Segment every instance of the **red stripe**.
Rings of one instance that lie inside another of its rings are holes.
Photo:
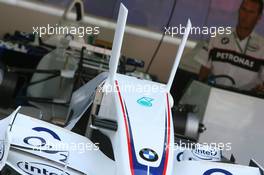
[[[134,175],[133,163],[132,158],[131,144],[130,139],[128,127],[127,118],[125,111],[125,110],[122,98],[120,92],[119,85],[118,87],[118,82],[117,80],[115,81],[116,85],[118,94],[121,105],[123,116],[125,124],[126,132],[127,139],[127,143],[129,155],[129,159],[131,174]]]
[[[168,139],[167,137],[166,153],[166,156],[164,168],[163,175],[166,175],[167,171],[168,162],[169,156],[170,140],[170,114],[171,116],[170,112],[170,108],[169,101],[168,93],[166,94],[167,100],[167,109],[168,115],[167,115],[168,117],[167,122],[168,120],[168,125],[167,130],[168,134],[167,135]]]

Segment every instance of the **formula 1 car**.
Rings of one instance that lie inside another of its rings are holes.
[[[109,67],[109,72],[99,75],[75,93],[72,98],[78,99],[71,106],[68,123],[64,128],[44,122],[21,113],[19,108],[8,117],[0,121],[0,161],[1,174],[6,175],[11,174],[34,175],[152,175],[213,175],[217,174],[230,175],[262,175],[264,170],[259,167],[250,167],[231,164],[221,163],[221,151],[215,148],[207,148],[202,146],[194,149],[183,149],[175,144],[171,108],[173,101],[169,92],[191,27],[190,20],[178,52],[169,80],[166,85],[123,75],[116,73],[128,10],[121,4],[117,25]],[[113,157],[109,158],[101,150],[99,145],[91,141],[91,134],[95,130],[99,131],[110,140]],[[71,131],[76,124],[87,111],[91,104],[90,117],[84,137]]]

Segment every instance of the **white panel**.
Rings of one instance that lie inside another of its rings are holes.
[[[224,151],[224,155],[229,157],[233,152],[238,162],[243,164],[248,165],[250,159],[253,158],[260,162],[264,166],[263,152],[264,144],[264,138],[263,140],[264,132],[263,126],[264,124],[264,100],[240,94],[214,88],[212,88],[204,118],[204,123],[208,129],[200,136],[200,142],[209,142],[224,143],[226,144],[230,142],[232,147],[231,151]]]
[[[260,173],[258,168],[246,167],[238,165],[229,164],[217,163],[209,162],[189,161],[184,161],[176,163],[174,174],[177,175],[260,175]]]

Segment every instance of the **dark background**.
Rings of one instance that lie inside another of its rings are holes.
[[[84,0],[85,4],[85,8],[86,14],[91,15],[102,17],[108,19],[113,20],[117,19],[118,10],[121,2],[127,7],[129,11],[128,20],[128,24],[137,26],[149,29],[155,31],[160,32],[164,31],[164,27],[167,23],[171,12],[172,12],[174,1],[176,1],[176,5],[173,14],[173,16],[170,22],[170,26],[179,26],[179,24],[185,25],[189,17],[192,20],[193,26],[201,26],[216,27],[223,26],[223,27],[236,25],[238,8],[242,0]],[[51,6],[65,7],[71,0],[37,0],[43,3],[53,5]],[[264,30],[260,30],[264,28],[264,23],[262,19],[256,29],[257,33],[258,33],[264,36]],[[192,38],[196,40],[209,38],[209,36],[193,35]]]

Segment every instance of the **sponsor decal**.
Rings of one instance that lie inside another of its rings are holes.
[[[158,160],[158,155],[154,150],[147,148],[145,148],[139,151],[141,152],[139,154],[141,158],[145,160],[150,162],[154,162]]]
[[[183,160],[183,152],[181,152],[177,154],[177,161],[179,162]]]
[[[154,99],[147,97],[143,97],[137,100],[138,105],[139,104],[146,107],[152,107],[152,101],[154,101]]]
[[[38,132],[46,132],[50,134],[54,139],[61,141],[60,137],[53,131],[47,128],[41,127],[36,127],[31,129]]]
[[[44,147],[44,145],[47,149],[46,143],[47,143],[45,139],[41,137],[35,136],[30,136],[23,139],[24,143],[26,143],[28,145],[36,147]],[[61,141],[60,137],[53,131],[47,128],[41,127],[35,127],[31,129],[34,131],[41,132],[45,132],[49,134],[55,139]]]
[[[192,150],[193,155],[200,159],[205,160],[213,160],[218,159],[218,157],[219,155],[217,150],[215,149],[204,149],[198,148],[194,150]]]
[[[248,50],[252,52],[256,52],[261,49],[260,48],[257,44],[256,44],[250,44],[247,49]]]
[[[210,51],[210,59],[212,59],[212,61],[218,62],[222,62],[229,63],[236,66],[252,71],[257,72],[259,71],[261,64],[262,66],[264,62],[261,60],[244,54],[238,53],[234,51],[223,49],[222,49],[215,48]]]
[[[29,137],[24,138],[23,142],[24,140],[24,144],[25,143],[28,145],[36,147],[42,147],[46,145],[46,143],[45,139],[41,138],[42,137],[31,136]]]
[[[57,148],[47,144],[47,142],[44,138],[37,136],[29,136],[25,138],[24,138],[23,142],[31,147],[25,147],[17,145],[11,145],[14,147],[21,149],[33,151],[39,151],[43,153],[49,154],[53,156],[56,156],[56,159],[61,162],[65,163],[68,157],[68,151],[61,151],[57,150]],[[45,132],[52,136],[55,140],[57,140],[61,141],[61,138],[53,131],[47,128],[41,127],[35,127],[31,129],[34,131],[41,132]]]
[[[203,175],[212,175],[222,173],[220,174],[227,175],[233,175],[233,174],[226,170],[222,169],[214,168],[216,169],[211,169],[206,171]]]
[[[28,162],[22,161],[17,163],[18,168],[29,175],[70,175],[70,174],[60,169],[53,166],[41,163],[35,162]]]
[[[50,145],[50,149],[46,149],[46,150],[33,147],[35,148],[33,148],[25,147],[17,145],[12,145],[12,147],[25,150],[32,151],[40,151],[38,152],[49,154],[50,158],[53,160],[59,161],[63,163],[66,163],[69,153],[68,151],[51,150],[52,148]]]
[[[226,37],[224,37],[223,39],[222,37],[221,43],[224,45],[228,44],[230,41],[230,39]]]

